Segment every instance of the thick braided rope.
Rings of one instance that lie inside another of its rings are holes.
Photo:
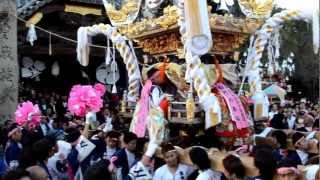
[[[218,120],[217,122],[212,122],[212,121],[208,124],[206,121],[206,128],[208,128],[212,126],[214,126],[221,122],[221,114],[220,107],[218,103],[217,99],[211,92],[211,88],[208,82],[208,80],[201,61],[198,55],[193,55],[186,47],[186,30],[185,19],[184,4],[183,0],[178,1],[178,14],[179,16],[178,23],[180,27],[179,29],[181,36],[181,41],[184,45],[186,55],[185,57],[187,66],[186,75],[186,79],[188,80],[192,80],[195,89],[199,98],[199,101],[205,111],[212,111],[212,112],[217,114]]]
[[[117,28],[113,27],[108,24],[100,24],[98,25],[94,25],[90,27],[85,27],[86,29],[87,35],[92,36],[94,36],[98,34],[103,34],[106,36],[114,43],[116,48],[119,52],[126,66],[126,68],[128,72],[129,84],[128,91],[128,95],[127,97],[129,102],[135,102],[138,100],[139,94],[140,79],[141,80],[140,72],[137,60],[137,58],[135,55],[133,48],[128,45],[127,42],[128,39],[124,36],[117,32]]]
[[[277,29],[286,21],[303,19],[303,17],[300,13],[300,11],[294,10],[284,10],[284,11],[277,13],[267,20],[265,24],[262,27],[256,34],[255,40],[251,48],[250,46],[249,52],[247,58],[246,72],[245,76],[248,76],[248,79],[250,87],[250,91],[252,95],[259,91],[263,90],[262,89],[261,81],[260,76],[260,67],[259,69],[260,61],[261,57],[268,40],[271,36],[272,33]]]

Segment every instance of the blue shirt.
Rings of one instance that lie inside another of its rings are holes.
[[[8,140],[7,145],[6,143],[5,154],[5,164],[9,167],[10,167],[10,163],[16,162],[17,163],[18,161],[18,157],[20,153],[22,150],[22,146],[21,144],[17,142],[12,140]],[[19,164],[15,164],[17,165]]]

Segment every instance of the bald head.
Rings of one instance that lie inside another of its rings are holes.
[[[33,180],[48,180],[49,178],[48,174],[47,173],[42,167],[38,166],[32,166],[28,168],[27,167],[27,171],[31,174],[30,175]]]

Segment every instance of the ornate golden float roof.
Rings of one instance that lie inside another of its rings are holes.
[[[119,31],[124,34],[133,39],[138,39],[152,35],[168,31],[175,31],[179,28],[178,25],[178,21],[177,6],[169,6],[164,9],[164,15],[160,17],[153,19],[143,19],[140,21],[131,24],[125,25],[119,27]],[[255,31],[262,24],[262,20],[260,19],[237,18],[230,15],[226,15],[224,16],[216,14],[210,14],[210,25],[213,31],[213,32],[218,31],[222,31],[232,33],[240,33],[249,34]]]
[[[180,57],[183,57],[183,46],[180,39],[178,20],[177,7],[175,6],[169,6],[164,9],[163,15],[157,18],[143,19],[140,21],[125,25],[119,26],[118,30],[129,38],[135,40],[145,53],[153,55],[159,55],[176,54]],[[226,15],[210,14],[209,19],[211,28],[213,33],[213,47],[211,51],[212,54],[227,54],[232,55],[236,49],[240,47],[245,42],[248,37],[248,35],[256,31],[262,24],[262,19],[254,19],[233,17],[232,15]],[[209,11],[211,11],[211,7],[209,5]]]

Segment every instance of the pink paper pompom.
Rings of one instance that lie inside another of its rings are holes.
[[[22,125],[27,124],[25,123],[29,122],[34,125],[38,125],[40,123],[41,117],[41,113],[39,109],[38,105],[33,105],[33,103],[29,101],[25,102],[24,102],[19,105],[15,113],[15,119],[17,124]]]
[[[89,112],[99,112],[103,105],[103,101],[101,97],[104,93],[105,90],[104,87],[98,87],[101,85],[98,85],[97,89],[92,87],[93,86],[87,85],[82,86],[80,85],[75,85],[71,90],[68,101],[68,110],[73,114],[77,116],[83,117]]]
[[[103,84],[99,83],[97,84],[96,85],[95,83],[94,88],[99,95],[100,93],[100,96],[103,96],[105,94],[106,90],[105,86]]]

